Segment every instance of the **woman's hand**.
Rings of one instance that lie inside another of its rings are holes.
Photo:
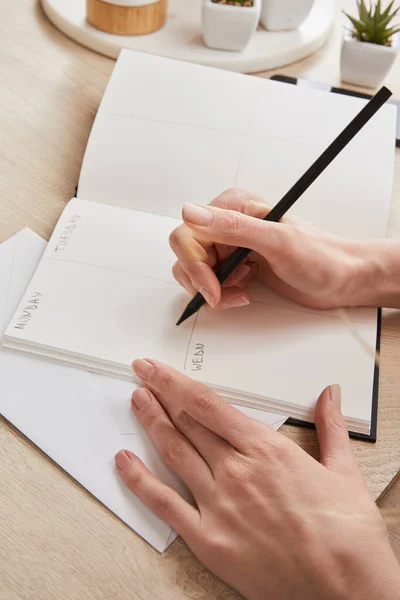
[[[174,267],[174,277],[192,295],[198,291],[202,293],[209,305],[225,308],[242,306],[250,302],[244,286],[253,275],[278,292],[301,304],[316,308],[330,308],[342,306],[368,305],[374,302],[373,297],[382,268],[375,261],[368,243],[355,242],[338,238],[296,220],[285,218],[280,223],[266,222],[261,219],[270,209],[260,197],[240,189],[227,190],[206,207],[186,205],[183,210],[184,223],[170,235],[170,244],[178,259]],[[213,269],[226,259],[238,245],[253,250],[248,259],[238,267],[221,289]]]
[[[400,579],[399,566],[391,549],[383,520],[365,485],[352,452],[346,426],[340,411],[340,389],[336,386],[326,389],[318,401],[315,418],[320,448],[321,463],[317,462],[290,440],[261,423],[243,415],[204,386],[155,361],[135,360],[134,368],[144,387],[134,392],[132,398],[133,411],[166,462],[186,484],[194,497],[195,505],[190,505],[175,492],[154,478],[139,459],[127,450],[117,453],[116,462],[121,477],[129,487],[146,505],[180,534],[194,553],[208,568],[250,600],[281,599],[345,600],[364,598],[384,600],[400,598]]]

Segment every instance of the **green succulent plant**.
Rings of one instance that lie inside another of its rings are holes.
[[[357,0],[358,18],[355,18],[345,12],[344,13],[349,19],[353,26],[353,36],[360,41],[379,45],[390,46],[392,42],[392,37],[395,33],[400,32],[400,26],[392,23],[394,18],[400,10],[400,7],[393,9],[394,0],[392,0],[384,10],[382,10],[381,0],[378,0],[375,5],[371,1],[368,8],[366,0]]]

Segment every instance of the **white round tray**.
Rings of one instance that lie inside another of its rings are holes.
[[[121,49],[126,48],[139,51],[245,73],[256,72],[279,67],[301,59],[319,49],[329,37],[335,17],[336,0],[316,0],[312,10],[303,25],[297,30],[285,32],[268,32],[260,26],[244,52],[234,52],[213,50],[204,46],[201,35],[201,0],[169,0],[168,17],[165,26],[160,30],[152,34],[140,36],[122,36],[104,33],[86,23],[86,0],[41,0],[44,11],[58,29],[77,42],[97,52],[116,59]]]

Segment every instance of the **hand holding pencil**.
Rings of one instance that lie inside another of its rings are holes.
[[[170,239],[171,246],[178,258],[173,270],[176,279],[191,296],[199,291],[206,299],[210,306],[224,309],[248,305],[249,300],[245,285],[253,277],[297,303],[314,308],[329,308],[366,304],[373,288],[371,280],[376,276],[375,250],[361,252],[364,243],[342,239],[319,230],[303,222],[286,217],[279,223],[265,221],[260,218],[270,210],[264,200],[254,194],[236,188],[225,192],[206,207],[185,206],[183,210],[184,223],[173,232]],[[225,260],[238,245],[253,250],[221,287],[213,269]]]
[[[375,95],[359,112],[328,146],[325,150],[268,213],[262,217],[266,222],[279,222],[282,218],[293,205],[331,163],[392,95],[386,87],[382,87]],[[215,269],[215,275],[220,284],[224,283],[247,258],[251,251],[249,247],[239,246]],[[199,291],[189,303],[180,317],[176,324],[179,325],[199,310],[207,300],[207,288],[203,288],[205,295]],[[200,207],[193,206],[189,210],[194,214],[195,210],[200,217]],[[207,219],[207,212],[203,212],[203,218]],[[203,226],[208,224],[203,222]]]

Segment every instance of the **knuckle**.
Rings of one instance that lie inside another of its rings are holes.
[[[226,557],[228,553],[232,550],[232,544],[222,535],[212,530],[205,537],[204,542],[207,549],[213,557],[217,557],[222,556]]]
[[[175,229],[170,233],[169,238],[169,244],[172,250],[175,252],[177,248],[179,248],[181,244],[182,238],[182,230],[183,226],[181,225]]]
[[[158,382],[157,383],[164,391],[168,391],[171,387],[173,383],[174,378],[172,372],[162,367],[155,365],[154,367],[155,371],[153,376],[153,380]]]
[[[142,480],[142,473],[138,470],[131,468],[129,472],[126,477],[126,482],[129,488],[134,491],[138,489]]]
[[[176,262],[172,268],[172,272],[173,276],[178,284],[180,285],[190,293],[191,293],[193,289],[193,285],[191,280],[186,270],[185,270],[180,262]]]
[[[342,415],[338,414],[339,415],[332,415],[329,420],[328,425],[329,428],[335,433],[340,435],[344,435],[348,436],[348,429],[345,421]]]
[[[156,497],[156,498],[154,502],[154,506],[156,514],[160,514],[164,515],[170,512],[171,510],[171,502],[165,495],[161,494]]]
[[[211,205],[225,209],[235,210],[246,215],[253,216],[260,211],[261,206],[263,208],[262,212],[268,213],[269,207],[263,198],[245,189],[238,187],[231,187],[223,192],[211,202]]]
[[[231,187],[226,189],[223,193],[230,197],[230,198],[235,200],[239,198],[242,193],[244,193],[244,189],[243,191],[241,188],[234,186]]]
[[[285,437],[281,436],[273,439],[265,439],[260,441],[258,448],[262,455],[267,457],[269,461],[282,462],[286,462],[292,453],[292,446]]]
[[[346,422],[344,418],[340,412],[336,412],[324,410],[320,410],[316,416],[316,426],[326,433],[343,436],[344,435],[348,436],[348,430]]]
[[[221,460],[220,469],[221,467],[221,474],[223,474],[227,481],[232,483],[236,488],[237,482],[240,481],[241,485],[246,484],[249,480],[249,471],[245,464],[239,459],[238,455],[233,454],[229,453]]]
[[[160,415],[156,412],[153,410],[148,410],[147,413],[145,407],[140,413],[140,418],[143,425],[145,429],[153,429],[156,425],[159,420]]]
[[[223,232],[234,235],[238,233],[243,230],[243,218],[241,214],[237,212],[232,210],[233,211],[228,211],[222,216],[221,220],[221,224]]]
[[[221,208],[233,208],[236,204],[239,198],[241,189],[234,187],[232,187],[225,190],[211,202],[211,205]]]
[[[176,261],[173,266],[172,268],[172,272],[173,276],[178,283],[184,286],[184,283],[189,280],[187,273],[184,270],[180,262]]]
[[[196,422],[186,411],[182,410],[177,415],[174,419],[174,421],[177,427],[186,431],[193,428],[196,424]]]
[[[177,231],[176,229],[170,233],[169,238],[169,244],[172,250],[173,250],[177,240]]]
[[[284,463],[292,454],[292,447],[290,443],[287,443],[287,441],[284,437],[283,439],[277,438],[271,446],[272,454],[274,458]]]
[[[172,272],[175,279],[178,281],[181,274],[181,268],[182,268],[179,262],[177,260],[172,267]]]
[[[211,416],[214,411],[216,403],[211,391],[206,390],[202,390],[195,393],[193,397],[193,404],[195,409],[197,413],[203,417]]]
[[[187,445],[181,440],[171,438],[166,444],[163,452],[163,456],[168,464],[174,466],[181,463],[187,455]]]

